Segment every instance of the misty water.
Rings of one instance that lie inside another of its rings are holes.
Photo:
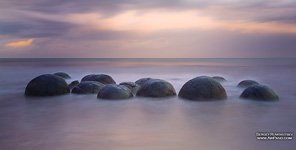
[[[273,149],[293,149],[296,145],[295,140],[283,141],[264,141],[256,140],[255,132],[296,132],[296,59],[290,59],[20,59],[0,59],[0,149],[7,150],[54,150],[95,150],[99,149],[110,150],[181,150],[211,149],[228,150]],[[201,75],[214,76],[222,76],[228,80],[222,83],[228,94],[228,100],[205,102],[186,101],[177,97],[165,98],[134,98],[127,100],[114,101],[97,99],[95,95],[79,95],[69,94],[61,96],[40,98],[32,98],[24,96],[25,87],[30,80],[39,75],[54,72],[63,71],[68,73],[73,77],[68,81],[79,80],[85,75],[93,73],[103,73],[111,75],[117,83],[125,81],[135,81],[140,78],[147,77],[164,79],[172,83],[178,93],[184,83],[190,79]],[[252,79],[269,86],[280,96],[279,102],[263,102],[239,99],[242,89],[235,87],[243,79]]]

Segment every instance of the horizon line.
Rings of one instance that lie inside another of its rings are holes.
[[[0,59],[229,59],[233,58],[238,59],[258,59],[275,58],[296,58],[295,56],[290,56],[292,57],[0,57]]]

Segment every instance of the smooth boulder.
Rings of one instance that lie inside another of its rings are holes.
[[[179,97],[190,100],[217,100],[226,99],[227,97],[226,91],[225,90],[223,86],[218,82],[212,78],[210,77],[205,76],[201,76],[190,80],[183,85],[178,95],[179,95]]]
[[[80,81],[76,80],[74,81],[73,81],[68,85],[70,89],[71,90],[80,83],[78,82]]]
[[[25,91],[25,95],[28,96],[52,96],[65,94],[70,92],[68,85],[64,79],[58,76],[50,74],[43,74],[45,75],[41,75],[31,80],[26,87]]]
[[[176,94],[175,90],[173,86],[173,85],[166,81],[159,79],[149,79],[140,86],[136,94],[137,96],[146,97],[160,97],[175,96]]]
[[[104,74],[91,74],[89,75],[88,75],[82,78],[81,82],[86,81],[95,81],[105,84],[116,84],[116,83],[111,76]]]
[[[54,75],[61,77],[65,79],[69,79],[72,77],[70,75],[64,72],[56,72],[58,73],[54,73]]]
[[[241,88],[245,88],[255,85],[259,85],[259,83],[253,80],[244,80],[242,81],[236,86]]]
[[[93,81],[84,81],[80,83],[72,89],[72,93],[77,94],[97,94],[105,85],[99,82]]]
[[[212,78],[217,81],[220,82],[225,82],[227,80],[223,77],[219,76],[213,76]]]
[[[135,94],[139,87],[139,85],[133,82],[122,82],[118,85],[122,85],[125,86],[131,90],[133,94]]]
[[[140,86],[144,84],[146,82],[152,79],[153,78],[140,78],[142,79],[138,79],[135,83]]]
[[[121,85],[111,84],[107,84],[109,85],[104,86],[99,92],[97,96],[97,98],[102,99],[109,99],[114,100],[123,99],[127,99],[133,97],[133,95],[130,89],[125,86]]]
[[[277,94],[270,88],[268,86],[260,85],[254,85],[245,89],[240,96],[240,98],[247,99],[259,100],[266,101],[272,101],[279,100],[279,98]]]

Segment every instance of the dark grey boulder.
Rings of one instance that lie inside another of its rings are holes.
[[[139,85],[133,82],[123,82],[118,85],[122,85],[125,86],[131,90],[133,94],[136,94],[137,89],[138,91]]]
[[[226,91],[225,90],[223,86],[218,82],[212,78],[210,77],[205,76],[201,76],[190,80],[183,85],[178,95],[182,98],[192,100],[217,100],[226,99],[227,97]]]
[[[150,79],[148,80],[140,86],[136,94],[137,96],[146,97],[160,97],[175,96],[176,94],[175,90],[173,86],[173,85],[166,81],[159,79]]]
[[[270,88],[268,86],[260,85],[254,85],[245,89],[240,96],[240,98],[247,99],[259,100],[266,101],[272,101],[279,100],[279,98],[277,94]]]
[[[116,84],[116,83],[111,76],[104,74],[90,74],[92,75],[88,75],[82,78],[81,82],[84,81],[95,81],[105,84]]]
[[[132,82],[122,82],[118,85],[123,85],[129,88],[130,89],[132,89],[138,87],[138,85],[136,83]]]
[[[93,81],[84,81],[80,83],[72,89],[72,93],[77,94],[97,94],[105,85],[99,82]]]
[[[127,99],[133,97],[133,95],[130,89],[125,86],[121,85],[111,84],[107,84],[109,85],[104,86],[99,92],[97,96],[97,98],[102,99],[111,99],[115,100],[122,99]]]
[[[79,84],[79,81],[77,80],[73,81],[68,85],[71,91],[71,89],[72,89]]]
[[[236,86],[241,88],[245,88],[255,85],[259,85],[259,83],[253,80],[244,80],[242,81]]]
[[[54,73],[54,75],[61,77],[65,79],[69,79],[72,77],[70,75],[64,72],[56,72],[58,73]]]
[[[136,84],[141,86],[142,85],[146,82],[152,79],[153,78],[142,78],[140,79],[135,82]]]
[[[76,94],[88,94],[86,93],[82,90],[82,89],[77,86],[75,86],[71,91],[71,93]]]
[[[45,75],[41,75],[31,80],[26,87],[25,91],[25,95],[28,96],[52,96],[65,94],[70,92],[69,88],[65,80],[62,78],[58,76],[50,74],[43,74]]]
[[[223,77],[219,76],[213,76],[212,78],[217,81],[220,82],[225,82],[227,80]]]

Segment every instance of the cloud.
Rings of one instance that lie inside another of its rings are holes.
[[[258,16],[263,17],[265,16],[269,18],[274,15],[285,16],[295,13],[296,1],[294,0],[247,0],[249,1],[241,0],[151,0],[147,1],[139,0],[83,0],[85,1],[77,0],[70,0],[72,1],[64,0],[32,0],[28,1],[12,0],[1,2],[0,10],[3,15],[3,11],[11,10],[10,8],[14,8],[13,10],[20,10],[33,11],[41,13],[52,14],[86,13],[89,12],[97,12],[105,16],[109,16],[116,15],[129,10],[153,10],[157,9],[168,10],[175,10],[182,11],[190,9],[201,9],[208,13],[212,14],[219,18],[233,18],[237,19],[239,18],[244,20],[247,19],[256,19]]]
[[[263,33],[295,33],[295,26],[296,2],[292,0],[285,0],[279,1],[275,0],[261,1],[253,0],[248,1],[238,0],[153,0],[149,1],[133,0],[85,0],[87,1],[74,0],[70,2],[63,0],[31,0],[27,2],[17,0],[3,1],[0,7],[0,34],[9,34],[17,36],[21,38],[32,38],[60,36],[64,36],[73,31],[80,31],[82,28],[84,33],[88,32],[87,28],[94,28],[97,30],[126,31],[137,30],[143,31],[178,30],[183,29],[224,30],[244,32]]]
[[[31,0],[27,1],[15,0],[3,0],[0,6],[0,57],[17,57],[241,57],[247,56],[252,57],[295,56],[296,40],[296,0],[291,0],[208,0],[151,0],[147,1],[139,0],[49,0]],[[6,45],[14,39],[31,39],[34,45],[20,51],[5,51]]]
[[[27,19],[25,20],[12,20],[8,21],[0,20],[0,34],[3,35],[12,35],[16,36],[20,38],[34,38],[51,37],[64,35],[72,29],[74,28],[74,24],[69,23],[60,21],[49,20],[41,18],[31,18],[23,17]]]
[[[168,11],[160,10],[148,11],[130,10],[111,17],[104,18],[102,14],[93,13],[71,14],[66,17],[70,22],[82,25],[90,28],[91,29],[103,30],[122,31],[154,32],[156,31],[171,30],[223,30],[238,31],[244,33],[287,33],[296,34],[296,24],[292,24],[272,22],[260,22],[240,20],[223,20],[214,18],[210,16],[202,15],[200,11],[195,10],[177,11]]]
[[[33,42],[33,39],[25,39],[21,40],[8,42],[4,45],[7,47],[12,48],[17,48],[30,46]]]

